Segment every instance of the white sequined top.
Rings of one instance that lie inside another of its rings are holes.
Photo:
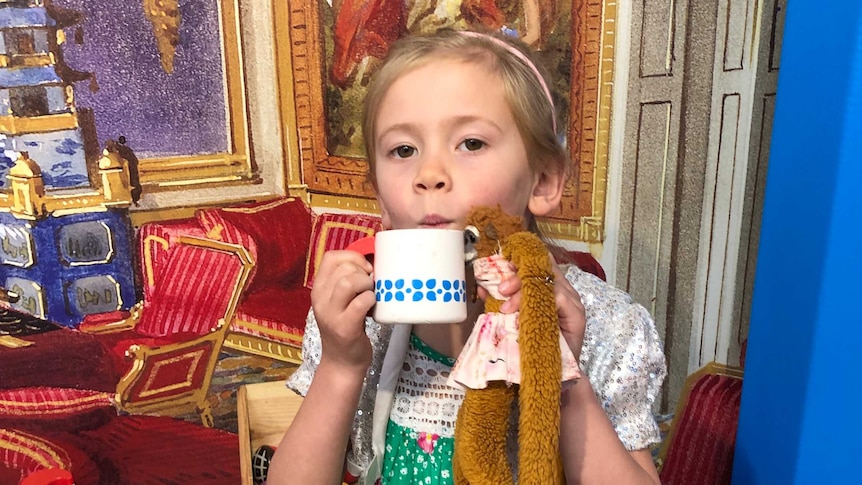
[[[633,301],[629,295],[575,266],[566,266],[564,270],[567,279],[581,296],[586,312],[587,323],[580,359],[581,367],[624,446],[630,450],[643,449],[660,440],[659,430],[652,413],[652,407],[667,372],[662,345],[653,320],[646,309]],[[373,348],[372,364],[367,373],[355,418],[350,451],[347,458],[349,467],[356,476],[379,464],[386,424],[391,410],[394,391],[408,347],[410,325],[381,325],[368,318],[366,322],[366,331]],[[320,334],[313,312],[309,313],[303,344],[303,362],[287,382],[287,386],[303,396],[307,392],[321,356]]]

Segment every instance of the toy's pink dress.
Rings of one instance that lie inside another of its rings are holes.
[[[521,371],[520,366],[520,352],[518,343],[519,327],[519,312],[507,314],[499,313],[483,313],[478,319],[462,351],[453,367],[448,380],[448,385],[460,388],[484,389],[489,381],[504,381],[508,384],[520,384]],[[473,269],[477,283],[488,291],[490,297],[500,300],[507,300],[498,291],[499,283],[516,274],[515,267],[498,253],[486,258],[479,258],[473,262]],[[561,334],[559,341],[562,360],[562,372],[561,379],[565,381],[580,378],[581,374],[578,363]]]

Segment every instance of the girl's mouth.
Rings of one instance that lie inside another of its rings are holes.
[[[420,227],[429,228],[445,228],[449,226],[453,221],[446,219],[441,216],[437,215],[429,215],[420,220]]]

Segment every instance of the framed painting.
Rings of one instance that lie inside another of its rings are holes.
[[[205,184],[243,183],[256,177],[250,153],[249,125],[241,57],[239,7],[237,0],[208,0],[193,2],[145,0],[129,1],[107,0],[54,0],[45,4],[57,24],[57,41],[62,65],[79,81],[75,83],[75,105],[83,112],[90,112],[99,147],[109,140],[123,140],[133,151],[144,192]]]
[[[276,17],[288,19],[289,31],[282,34],[281,49],[289,50],[292,67],[291,76],[281,76],[282,90],[290,89],[294,94],[302,178],[313,204],[375,211],[372,189],[366,180],[367,165],[359,126],[360,110],[368,80],[391,43],[402,35],[445,27],[498,29],[517,36],[535,48],[554,78],[554,90],[562,102],[558,109],[573,167],[560,210],[540,223],[550,236],[597,243],[603,240],[614,37],[616,0],[524,0],[505,2],[467,0],[443,4],[427,0],[401,2],[392,0],[324,2],[298,0],[282,6]]]

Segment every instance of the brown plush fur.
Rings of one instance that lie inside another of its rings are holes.
[[[487,257],[500,250],[503,256],[515,265],[521,281],[520,328],[519,342],[521,357],[521,384],[510,386],[501,381],[489,383],[487,389],[467,390],[456,421],[453,463],[454,481],[456,485],[514,484],[506,456],[506,443],[512,402],[517,393],[520,411],[519,422],[519,483],[543,485],[564,483],[558,447],[559,440],[560,402],[562,366],[559,348],[559,326],[553,290],[552,262],[546,247],[536,235],[525,230],[522,218],[506,215],[499,206],[495,208],[475,208],[468,217],[468,223],[479,229],[480,239],[475,248],[479,257]],[[489,296],[485,302],[485,313],[499,312],[502,302]]]

